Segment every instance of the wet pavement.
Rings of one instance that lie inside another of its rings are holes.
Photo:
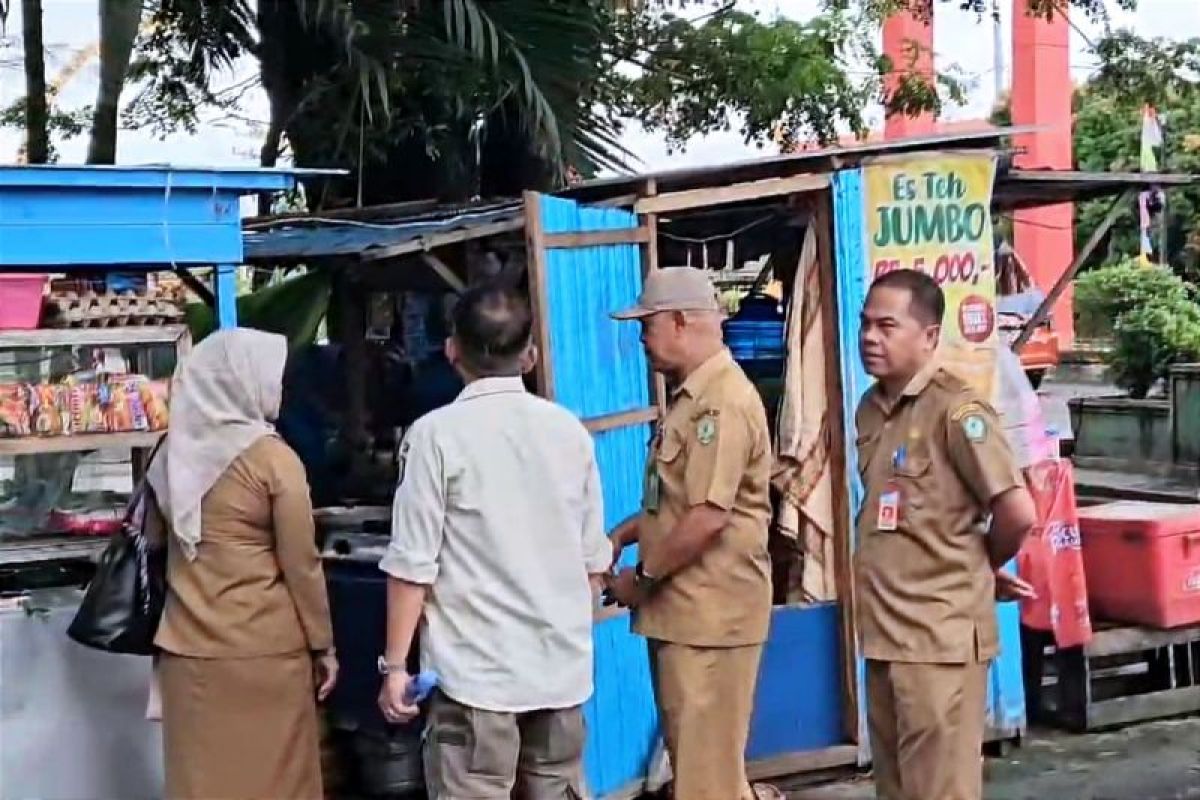
[[[986,761],[985,800],[1200,800],[1200,717],[1150,723],[1110,732],[1078,735],[1052,731],[1035,732],[1005,757]],[[789,792],[789,800],[866,800],[875,796],[868,776],[840,783]]]

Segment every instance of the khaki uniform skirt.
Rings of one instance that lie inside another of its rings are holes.
[[[160,661],[167,800],[244,800],[274,798],[304,800],[319,800],[323,795],[320,765],[318,722],[312,657],[306,652],[278,656],[238,659],[201,659],[164,654]]]

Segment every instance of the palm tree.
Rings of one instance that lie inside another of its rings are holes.
[[[89,164],[115,164],[120,99],[125,83],[142,13],[142,0],[99,0],[100,42],[100,79],[87,158]]]
[[[612,7],[606,0],[307,0],[259,0],[255,11],[246,0],[163,0],[152,22],[166,34],[158,39],[184,67],[176,74],[203,87],[213,69],[244,51],[259,58],[261,81],[270,101],[270,120],[260,156],[264,165],[272,165],[287,148],[299,165],[340,165],[358,168],[354,185],[340,187],[341,198],[326,196],[326,202],[347,202],[360,196],[366,202],[435,196],[460,198],[552,184],[571,166],[584,173],[623,161],[613,125],[595,112],[597,87],[608,77],[601,67]]]
[[[49,114],[46,87],[43,35],[43,16],[41,0],[22,0],[22,15],[24,66],[26,86],[26,106],[25,111],[26,145],[25,149],[27,162],[33,164],[45,164],[49,159]]]

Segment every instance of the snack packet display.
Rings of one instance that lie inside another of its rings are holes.
[[[22,384],[0,384],[0,437],[17,437],[30,435],[32,431],[27,395],[28,389]]]
[[[56,436],[70,433],[70,416],[67,406],[65,387],[53,384],[39,384],[28,387],[28,393],[32,432],[40,436]]]
[[[170,384],[168,380],[147,381],[141,385],[141,398],[149,426],[150,431],[161,431],[167,428],[169,416],[169,404]]]

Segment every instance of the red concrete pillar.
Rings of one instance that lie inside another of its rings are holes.
[[[900,12],[886,19],[883,28],[883,51],[892,61],[894,72],[888,82],[889,92],[902,75],[911,70],[932,80],[934,75],[933,52],[933,20],[924,21],[907,12]],[[932,134],[935,127],[935,118],[930,112],[916,117],[909,117],[901,115],[888,116],[885,123],[885,139],[892,139]],[[917,47],[917,61],[910,65],[913,44]]]
[[[1051,22],[1027,14],[1028,0],[1013,0],[1013,36],[1012,121],[1015,126],[1036,125],[1044,128],[1039,132],[1016,137],[1015,144],[1022,153],[1016,157],[1015,166],[1030,169],[1071,169],[1073,165],[1072,136],[1072,103],[1073,87],[1070,71],[1070,28],[1066,18],[1060,13]],[[1073,204],[1061,204],[1017,213],[1014,228],[1015,247],[1039,287],[1046,291],[1072,260],[1074,253],[1073,228]],[[1072,292],[1068,290],[1053,308],[1052,323],[1064,348],[1070,347],[1074,336]]]

